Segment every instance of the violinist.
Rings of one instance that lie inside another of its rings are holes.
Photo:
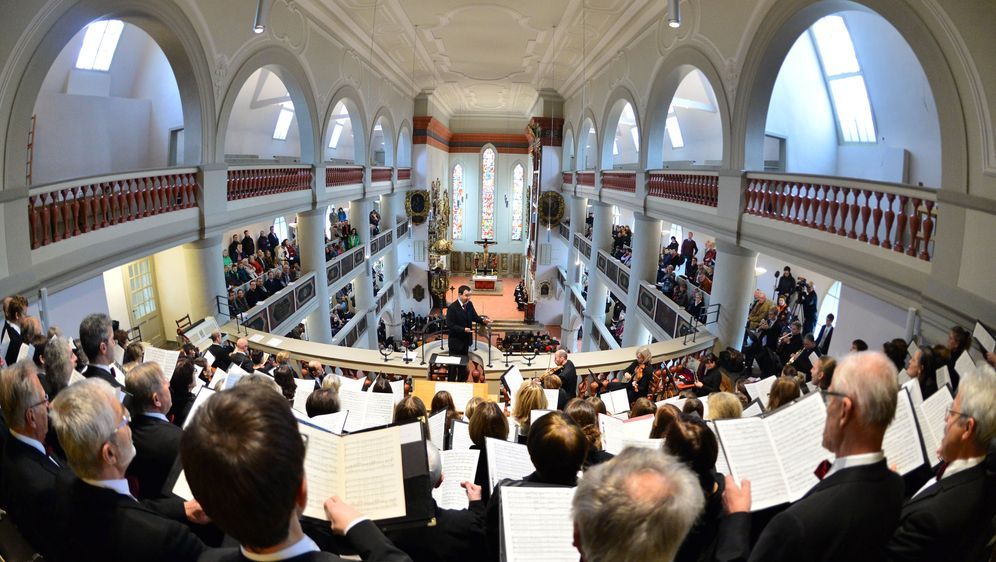
[[[578,379],[575,367],[572,361],[568,360],[568,350],[561,348],[554,353],[554,362],[559,369],[555,374],[561,379],[561,386],[567,394],[568,399],[576,397],[578,389]]]
[[[648,347],[644,346],[637,349],[636,358],[623,372],[621,382],[617,377],[617,381],[609,384],[605,390],[612,391],[625,387],[631,404],[639,397],[646,397],[649,391],[649,387],[653,377],[653,370],[651,364],[652,355]]]
[[[704,359],[705,371],[700,380],[695,381],[694,385],[696,395],[700,397],[707,396],[712,393],[720,391],[722,380],[723,369],[718,366],[718,357],[710,352]]]

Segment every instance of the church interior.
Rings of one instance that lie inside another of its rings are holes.
[[[496,3],[467,0],[43,0],[6,3],[0,23],[0,296],[4,297],[0,355],[0,560],[342,560],[791,560],[786,543],[812,550],[812,560],[989,560],[996,535],[996,292],[996,148],[996,8],[991,1],[887,0],[512,0]],[[308,443],[274,460],[256,447],[232,464],[220,434],[266,444],[278,431],[253,433],[255,417],[225,397],[237,397]],[[251,494],[254,472],[288,464],[292,483],[272,541]],[[846,503],[822,483],[887,463],[884,479],[905,490],[888,496],[885,484],[858,494],[877,507]],[[663,539],[640,535],[628,543],[598,530],[633,506],[642,518],[676,531]],[[624,508],[599,495],[628,470],[658,474],[668,485],[612,488],[630,501]],[[801,530],[784,521],[822,521],[833,505],[851,506],[882,529],[842,522]],[[145,515],[108,514],[110,498],[141,501]],[[639,494],[675,498],[671,513],[643,506]],[[275,414],[253,385],[278,390]],[[872,403],[884,397],[889,418],[876,426]],[[551,476],[574,453],[581,455],[566,475]],[[694,481],[688,498],[677,483],[686,472]],[[924,515],[949,519],[923,532]],[[72,518],[106,521],[106,526],[71,525]],[[148,529],[148,537],[128,537],[127,525]],[[566,441],[576,427],[580,453]]]

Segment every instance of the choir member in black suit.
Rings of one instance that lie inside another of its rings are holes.
[[[575,365],[569,360],[567,350],[563,349],[558,349],[554,354],[554,363],[560,368],[556,374],[560,378],[562,383],[561,387],[567,394],[568,398],[573,398],[577,396],[578,386],[578,380]]]
[[[2,333],[0,333],[0,343],[9,342],[7,350],[4,359],[6,366],[12,366],[16,362],[21,346],[25,341],[21,333],[21,324],[26,317],[28,304],[25,298],[19,295],[15,295],[4,300],[3,313],[4,311],[5,322]]]
[[[305,446],[288,402],[278,393],[262,385],[241,385],[208,399],[197,415],[197,422],[186,429],[181,442],[181,458],[190,489],[203,503],[205,511],[218,526],[241,544],[241,549],[222,549],[209,552],[200,560],[221,561],[250,561],[243,551],[268,560],[319,561],[339,561],[340,557],[319,551],[317,545],[304,534],[299,518],[307,502],[308,491],[304,471]],[[374,523],[334,495],[325,501],[325,510],[334,532],[345,536],[363,560],[398,561],[410,560],[382,534]]]
[[[158,364],[147,362],[136,365],[126,376],[126,390],[131,396],[132,421],[131,425],[132,439],[136,449],[136,456],[128,468],[127,477],[137,480],[138,490],[132,492],[140,499],[162,497],[163,487],[177,457],[182,429],[170,422],[166,415],[173,406],[169,383]]]
[[[213,356],[214,360],[211,366],[217,368],[227,371],[230,361],[229,356],[231,352],[229,348],[223,345],[223,337],[221,331],[214,331],[211,335],[211,344],[207,350]]]
[[[45,441],[48,430],[48,398],[42,387],[34,366],[30,361],[24,360],[0,372],[0,408],[9,415],[9,435],[0,466],[0,504],[28,542],[46,558],[59,559],[58,545],[60,538],[52,522],[56,517],[55,484],[60,475],[67,477],[71,475],[63,460],[48,452]]]
[[[111,319],[103,314],[90,314],[80,323],[79,334],[82,348],[88,359],[88,368],[81,374],[86,378],[96,377],[104,380],[116,388],[124,388],[117,378],[124,379],[124,373],[114,366],[114,339]]]
[[[990,560],[993,548],[989,542],[993,535],[992,523],[996,514],[996,476],[988,471],[985,460],[989,444],[996,436],[996,372],[987,366],[972,372],[963,374],[955,400],[945,416],[945,432],[938,453],[943,462],[943,470],[910,498],[903,507],[898,527],[888,545],[888,558],[895,561],[944,560],[979,561]]]
[[[828,314],[824,325],[820,327],[819,333],[816,338],[817,347],[821,356],[828,354],[829,348],[831,342],[834,329],[833,323],[835,319],[834,314]]]
[[[196,561],[205,547],[184,522],[208,523],[197,501],[185,502],[178,498],[140,502],[130,492],[125,473],[135,454],[129,425],[130,417],[118,399],[114,388],[100,378],[91,378],[65,388],[52,403],[52,415],[59,438],[76,477],[58,481],[56,487],[61,517],[58,525],[64,549],[72,554],[72,561]]]
[[[727,476],[724,503],[727,514],[721,522],[717,539],[716,560],[813,561],[880,561],[886,557],[886,546],[898,523],[903,500],[902,478],[888,468],[882,449],[883,434],[894,417],[898,394],[897,373],[891,361],[881,352],[865,352],[846,356],[838,366],[826,398],[827,402],[823,446],[836,456],[831,466],[824,462],[816,469],[821,480],[800,500],[773,518],[750,549],[750,484],[745,478],[739,487],[731,476]]]

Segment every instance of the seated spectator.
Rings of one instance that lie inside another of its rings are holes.
[[[709,409],[708,416],[708,420],[733,419],[741,418],[742,413],[742,404],[735,394],[727,392],[717,392],[709,395],[708,400]]]
[[[166,415],[172,409],[172,400],[169,383],[158,364],[147,362],[136,365],[126,376],[126,390],[131,396],[132,420],[130,424],[136,453],[125,474],[137,482],[137,488],[131,493],[140,499],[163,497],[164,484],[177,456],[182,429],[170,422]]]
[[[767,411],[772,411],[790,403],[801,396],[801,392],[798,383],[794,377],[784,376],[779,376],[772,385],[769,394],[767,406]]]

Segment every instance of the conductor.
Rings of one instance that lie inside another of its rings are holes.
[[[458,300],[448,306],[446,317],[450,354],[454,356],[467,356],[473,335],[473,322],[482,323],[487,325],[491,324],[491,320],[478,315],[471,300],[472,292],[470,286],[462,285],[458,289]]]

